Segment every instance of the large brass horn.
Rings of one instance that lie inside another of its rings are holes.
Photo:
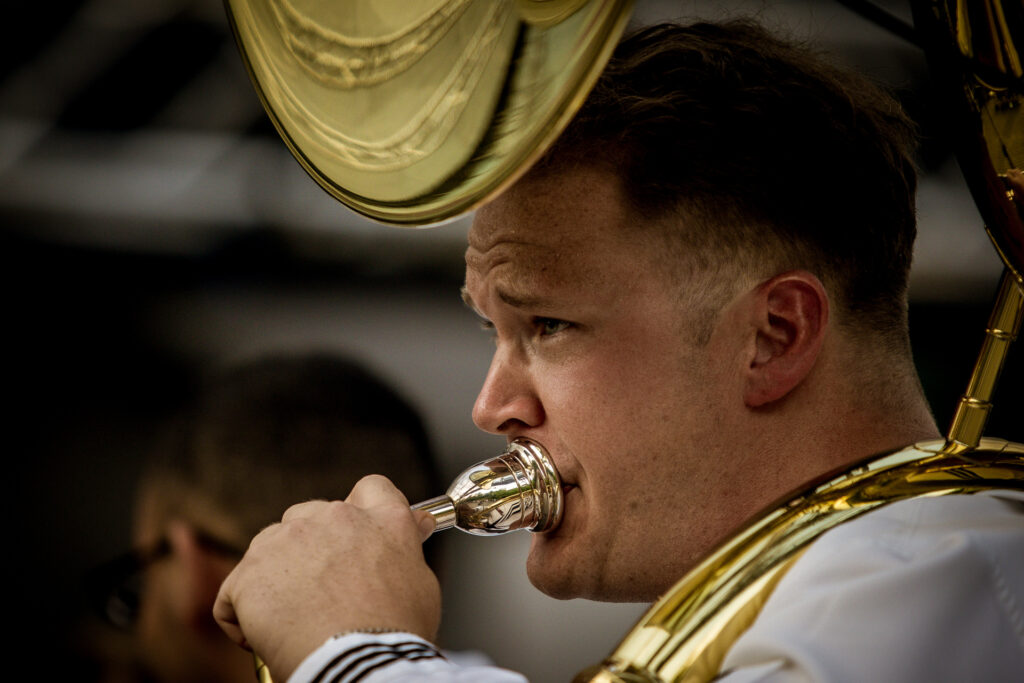
[[[599,74],[629,18],[629,0],[438,0],[428,3],[380,0],[346,3],[346,12],[330,12],[325,5],[284,0],[225,0],[239,47],[267,112],[296,158],[323,188],[358,213],[385,223],[415,226],[441,222],[474,208],[514,181],[562,130]],[[577,681],[706,681],[713,678],[732,643],[750,625],[779,580],[806,547],[828,529],[889,503],[921,496],[969,494],[990,489],[1024,490],[1024,445],[983,436],[994,390],[1010,345],[1018,333],[1024,308],[1024,188],[1014,188],[1011,177],[1024,163],[1024,90],[1022,14],[1000,0],[913,0],[915,27],[956,124],[951,132],[963,173],[1006,270],[978,360],[945,440],[920,443],[874,457],[814,481],[772,506],[708,557],[656,603],[603,662],[578,674]]]
[[[437,223],[466,213],[508,185],[536,159],[565,126],[600,73],[629,18],[632,0],[347,0],[341,12],[338,4],[279,0],[226,0],[228,15],[247,68],[269,116],[298,161],[325,190],[358,213],[384,223],[417,226]]]

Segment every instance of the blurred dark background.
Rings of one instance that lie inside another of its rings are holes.
[[[334,348],[356,356],[393,381],[425,412],[448,476],[501,448],[501,441],[474,431],[468,411],[488,362],[490,344],[458,300],[466,219],[428,231],[382,227],[358,218],[321,192],[289,156],[258,105],[216,0],[58,0],[50,3],[11,2],[0,46],[0,227],[9,366],[7,440],[15,544],[7,554],[17,580],[8,621],[31,656],[44,658],[53,677],[87,673],[64,641],[83,613],[78,581],[85,569],[127,548],[132,487],[156,419],[183,397],[207,368],[233,358],[280,348]],[[897,29],[911,19],[907,2],[874,2],[893,23],[887,27],[866,19],[858,4],[808,0],[800,2],[639,2],[636,21],[755,12],[769,25],[809,39],[893,87],[922,127],[920,231],[912,289],[911,326],[918,366],[940,425],[946,425],[977,355],[1001,269],[952,157],[922,55]],[[451,646],[487,649],[501,664],[524,669],[535,680],[562,680],[603,655],[641,612],[638,607],[578,605],[551,610],[551,602],[528,589],[522,570],[523,539],[459,539],[452,551],[467,559],[447,577],[446,636]],[[987,433],[1024,442],[1021,349],[1008,359]],[[511,586],[498,624],[479,624],[478,596],[498,582]],[[540,622],[557,632],[591,623],[573,653],[555,650]]]

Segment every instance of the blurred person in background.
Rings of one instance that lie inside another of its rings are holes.
[[[427,499],[442,489],[426,431],[417,412],[389,386],[353,361],[326,353],[270,355],[223,369],[203,385],[189,406],[168,421],[145,467],[136,493],[132,552],[108,564],[94,574],[93,586],[105,617],[131,636],[101,638],[104,681],[253,682],[253,658],[224,635],[210,613],[219,588],[258,531],[274,522],[295,502],[338,498],[368,472],[385,472],[412,501]],[[427,561],[437,566],[437,540],[424,546]]]

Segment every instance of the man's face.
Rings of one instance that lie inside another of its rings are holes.
[[[564,519],[555,531],[535,535],[527,566],[532,583],[550,595],[624,601],[653,599],[681,576],[723,533],[719,503],[730,495],[719,471],[721,429],[736,373],[729,371],[739,350],[712,335],[712,342],[699,345],[696,316],[683,308],[685,283],[672,275],[652,236],[631,227],[632,217],[611,174],[595,169],[580,169],[548,178],[525,180],[477,212],[466,254],[466,299],[494,330],[496,348],[489,372],[474,407],[473,420],[485,431],[534,438],[548,449],[566,485]]]
[[[178,606],[183,600],[184,583],[179,564],[172,556],[166,556],[147,567],[143,575],[140,589],[138,622],[135,627],[137,651],[140,665],[156,680],[169,680],[182,673],[189,658],[183,649],[185,631]],[[137,505],[135,524],[135,547],[145,549],[155,547],[164,536],[165,523],[160,517],[156,503],[159,495],[147,486]],[[188,680],[182,675],[179,680]]]
[[[160,485],[151,483],[143,484],[136,507],[133,532],[135,547],[141,549],[155,548],[163,539],[170,545],[170,552],[145,568],[140,587],[137,623],[134,630],[136,663],[147,680],[186,683],[190,681],[241,680],[238,675],[251,676],[252,657],[229,640],[213,620],[212,609],[219,586],[238,560],[233,553],[205,548],[197,537],[201,532],[190,523],[168,517],[164,502],[168,496],[173,496],[205,520],[204,526],[213,538],[238,539],[238,529],[230,518],[217,514],[198,497],[193,496],[183,503],[181,490],[176,489],[171,493]]]

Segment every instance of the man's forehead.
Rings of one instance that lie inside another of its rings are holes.
[[[498,266],[521,268],[528,265],[532,268],[547,269],[556,264],[561,258],[560,244],[565,244],[553,235],[551,240],[545,240],[543,235],[537,236],[518,234],[513,230],[505,231],[495,230],[475,240],[471,234],[465,257],[467,269],[482,275]]]
[[[557,258],[562,255],[594,247],[599,243],[620,241],[623,236],[623,224],[627,217],[618,179],[607,170],[584,167],[572,171],[526,176],[498,197],[477,210],[468,238],[467,265],[474,267],[484,265],[478,257],[487,257],[500,260],[510,252],[527,253],[533,258]]]
[[[572,272],[562,272],[568,269],[558,267],[561,260],[559,252],[547,246],[526,241],[504,240],[489,245],[485,250],[477,250],[471,246],[466,252],[466,279],[462,298],[473,308],[477,308],[477,304],[470,295],[470,290],[483,281],[490,280],[495,286],[495,295],[506,303],[516,307],[539,306],[543,303],[538,292],[547,291],[573,277]]]
[[[480,252],[486,252],[498,245],[507,245],[520,248],[550,248],[558,246],[573,239],[578,231],[561,216],[561,210],[568,200],[560,199],[545,191],[533,191],[534,185],[522,186],[517,185],[477,210],[470,228],[468,240],[470,248]]]

